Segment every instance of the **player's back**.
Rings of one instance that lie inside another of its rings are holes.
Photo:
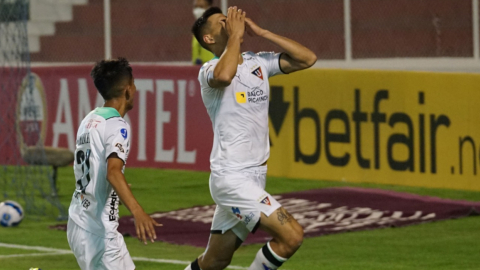
[[[128,154],[130,126],[126,122],[114,108],[106,107],[97,108],[88,114],[82,121],[78,130],[77,135],[74,168],[76,187],[69,210],[69,216],[77,225],[90,232],[99,236],[107,238],[114,237],[118,226],[118,207],[119,199],[107,179],[107,159],[113,152],[125,162]]]

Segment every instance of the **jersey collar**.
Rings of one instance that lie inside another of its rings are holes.
[[[115,108],[111,107],[98,107],[95,109],[95,113],[102,116],[106,119],[114,117],[121,117],[121,116],[118,111]]]
[[[219,57],[215,55],[213,59],[211,60],[219,59]],[[244,56],[244,53],[241,53],[242,57]]]

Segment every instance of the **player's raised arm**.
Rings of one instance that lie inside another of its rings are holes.
[[[226,47],[221,56],[213,72],[213,77],[208,79],[208,84],[212,87],[216,88],[228,86],[236,74],[241,52],[240,49],[245,29],[245,12],[235,7],[229,7],[226,19],[223,21],[224,27],[228,36],[228,39]]]
[[[145,244],[147,244],[147,235],[153,243],[156,238],[154,226],[161,226],[152,218],[146,214],[135,198],[127,183],[122,171],[124,163],[123,160],[118,157],[116,153],[112,153],[107,160],[107,179],[110,183],[122,202],[134,216],[137,236]]]
[[[315,64],[317,60],[317,58],[314,52],[302,45],[297,42],[290,39],[273,33],[260,27],[256,24],[249,18],[245,18],[247,33],[251,36],[257,36],[262,37],[268,40],[281,48],[284,52],[280,59],[280,67],[285,73],[289,73],[308,68]]]

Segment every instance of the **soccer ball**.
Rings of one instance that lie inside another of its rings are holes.
[[[0,205],[0,225],[4,226],[5,227],[9,227],[16,226],[23,220],[24,214],[23,207],[22,209],[21,205],[14,201],[8,200],[7,201],[1,202]]]

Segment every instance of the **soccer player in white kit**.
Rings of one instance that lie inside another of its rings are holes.
[[[104,106],[95,109],[86,116],[81,123],[77,133],[74,167],[76,186],[69,210],[69,218],[67,226],[67,239],[81,269],[86,270],[112,269],[119,270],[134,270],[135,266],[126,247],[123,237],[117,230],[118,224],[118,205],[121,200],[134,216],[136,229],[140,241],[147,243],[146,235],[153,241],[156,237],[154,226],[161,226],[145,213],[133,195],[125,179],[123,173],[130,147],[130,126],[123,118],[126,113],[133,108],[134,97],[136,90],[132,73],[132,69],[126,59],[120,58],[116,60],[104,60],[97,63],[91,72],[91,76],[97,89],[105,101]]]
[[[303,229],[298,223],[265,189],[266,174],[267,168],[266,163],[269,156],[269,132],[268,123],[269,85],[268,78],[277,74],[288,73],[308,68],[316,62],[316,55],[310,50],[296,42],[263,29],[250,20],[242,10],[232,6],[225,17],[218,8],[210,8],[195,22],[192,31],[201,45],[219,57],[204,64],[199,73],[202,98],[212,122],[214,131],[214,140],[210,160],[211,164],[210,187],[211,194],[217,205],[212,224],[209,242],[206,251],[187,267],[186,270],[214,270],[226,268],[230,263],[234,252],[246,238],[250,232],[254,233],[257,228],[266,231],[274,238],[260,249],[249,269],[254,270],[263,270],[276,269],[295,253],[303,241]],[[240,49],[245,29],[250,35],[265,38],[282,49],[283,53],[264,52],[258,53],[247,52],[242,54]]]

